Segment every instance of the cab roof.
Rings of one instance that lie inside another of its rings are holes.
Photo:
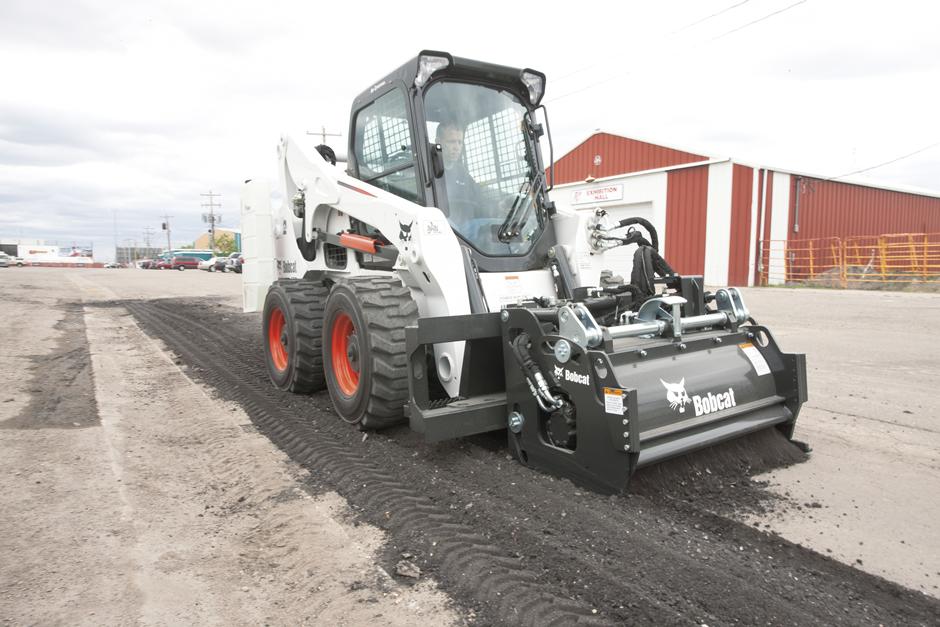
[[[419,69],[419,61],[422,56],[428,55],[448,58],[451,62],[448,66],[433,73],[433,79],[447,77],[498,85],[519,94],[525,102],[528,89],[521,79],[523,72],[532,72],[545,77],[543,73],[527,68],[516,68],[454,56],[444,51],[423,50],[417,55],[366,89],[355,98],[352,109],[356,111],[373,101],[377,93],[381,92],[386,85],[397,82],[404,83],[407,88],[412,88]]]

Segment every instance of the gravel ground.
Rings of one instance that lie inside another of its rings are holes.
[[[197,273],[24,269],[0,274],[3,362],[0,373],[10,384],[0,407],[0,486],[0,619],[13,623],[327,622],[547,624],[550,620],[666,624],[933,624],[940,611],[936,598],[940,548],[933,523],[940,507],[937,430],[929,398],[939,370],[928,343],[919,341],[940,320],[940,296],[919,294],[879,294],[878,316],[872,315],[871,294],[820,290],[747,290],[746,297],[757,320],[773,329],[784,350],[808,353],[811,392],[796,434],[815,448],[806,464],[799,454],[726,467],[734,449],[642,472],[630,495],[608,500],[507,461],[503,438],[483,437],[429,447],[403,427],[366,438],[338,423],[325,396],[295,397],[275,392],[264,379],[257,316],[240,314],[238,276]],[[357,469],[342,477],[324,461],[337,455]],[[372,487],[357,485],[354,477],[366,467],[379,478]],[[418,581],[394,574],[401,561],[421,570]]]
[[[88,305],[111,291],[70,272],[29,269],[0,276],[0,317],[8,322],[0,332],[0,348],[6,357],[0,365],[0,375],[7,383],[0,407],[0,624],[219,624],[426,624],[449,625],[465,622],[431,578],[423,577],[417,585],[398,581],[378,563],[387,541],[381,530],[356,520],[346,501],[330,490],[309,491],[310,477],[255,430],[240,407],[217,400],[188,378],[160,346],[142,333],[124,309]],[[103,279],[130,277],[128,272],[101,275]]]

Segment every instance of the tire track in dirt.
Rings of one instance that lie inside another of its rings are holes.
[[[732,484],[698,502],[688,486],[658,495],[604,498],[505,460],[505,451],[491,438],[478,438],[429,447],[404,427],[364,438],[326,410],[328,398],[283,395],[268,385],[260,343],[260,325],[256,316],[235,317],[224,325],[214,324],[211,307],[179,300],[127,304],[146,329],[159,336],[193,368],[193,375],[211,382],[223,396],[239,400],[264,432],[329,484],[337,488],[369,520],[392,531],[390,553],[405,549],[418,552],[424,566],[437,570],[439,580],[476,606],[495,606],[497,618],[507,623],[546,624],[543,606],[547,588],[551,599],[565,597],[584,605],[567,619],[608,619],[641,623],[848,624],[877,623],[932,624],[940,609],[937,601],[712,513],[707,499],[719,497],[732,506],[739,486]],[[584,606],[599,609],[599,616],[585,614]]]
[[[185,325],[185,319],[170,311],[162,310],[156,314],[144,305],[128,302],[127,307],[141,322],[145,330],[153,332],[190,365],[200,368],[198,376],[210,383],[225,396],[238,401],[260,429],[297,462],[330,484],[368,521],[397,535],[408,536],[415,542],[432,548],[423,564],[436,566],[435,573],[443,587],[453,586],[477,608],[477,613],[500,623],[520,625],[610,624],[586,607],[549,590],[515,560],[506,556],[483,536],[468,527],[455,522],[447,512],[436,507],[430,499],[395,479],[375,464],[336,442],[323,439],[324,432],[302,417],[287,415],[265,399],[267,380],[244,381],[229,367],[234,365],[227,350],[233,338],[224,336],[211,328]],[[433,561],[433,550],[437,551],[437,559]]]

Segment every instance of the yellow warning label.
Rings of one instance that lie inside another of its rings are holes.
[[[613,388],[604,388],[604,393],[605,409],[606,413],[623,416],[624,411],[624,390]]]

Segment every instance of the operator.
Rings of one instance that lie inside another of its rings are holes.
[[[464,143],[464,129],[453,122],[443,122],[438,125],[436,132],[436,143],[441,144],[444,167],[444,179],[447,192],[450,221],[458,227],[477,216],[483,202],[483,196],[479,185],[471,176],[462,158]]]

